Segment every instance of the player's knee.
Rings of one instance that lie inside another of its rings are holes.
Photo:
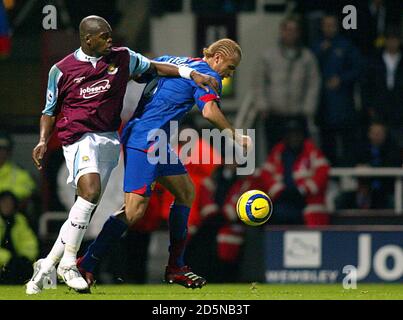
[[[79,178],[77,187],[78,195],[88,201],[92,203],[96,204],[99,202],[101,194],[101,184],[99,175],[94,173],[89,173],[91,174],[85,174]]]
[[[195,197],[195,189],[193,184],[189,184],[185,189],[184,187],[178,195],[176,195],[175,200],[178,203],[180,203],[188,206],[191,207]]]
[[[140,203],[136,203],[131,205],[126,205],[125,213],[126,217],[127,225],[131,226],[138,222],[144,215],[146,210],[146,206]]]
[[[86,190],[82,191],[81,192],[80,197],[81,197],[90,202],[95,204],[99,202],[101,191],[100,192],[99,188],[93,187],[91,188],[87,188]]]

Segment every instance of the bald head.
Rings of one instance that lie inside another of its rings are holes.
[[[94,15],[85,17],[80,23],[79,28],[81,46],[84,52],[89,55],[94,56],[103,56],[109,54],[111,50],[112,44],[112,29],[108,22],[104,18]]]
[[[112,29],[108,22],[103,18],[95,15],[91,15],[86,17],[81,20],[79,27],[80,39],[84,38],[88,35],[95,35],[104,32],[110,32],[113,30]]]

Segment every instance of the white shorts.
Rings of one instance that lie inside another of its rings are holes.
[[[67,180],[67,184],[71,184],[76,189],[79,178],[85,174],[92,173],[98,173],[100,176],[102,190],[104,190],[109,179],[111,172],[118,164],[120,152],[120,144],[119,137],[117,132],[107,132],[105,133],[85,133],[80,139],[71,145],[63,146],[64,155],[69,173]]]

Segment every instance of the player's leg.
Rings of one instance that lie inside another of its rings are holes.
[[[80,177],[78,183],[77,194],[78,196],[74,204],[69,213],[68,221],[70,222],[67,227],[64,238],[65,246],[64,254],[60,262],[60,266],[71,266],[76,264],[76,254],[79,249],[82,239],[89,224],[92,211],[94,210],[99,200],[101,192],[101,184],[100,175],[97,173],[89,173]]]
[[[170,254],[169,259],[168,266],[177,267],[181,267],[185,265],[183,258],[184,254],[185,243],[187,235],[187,226],[190,210],[194,197],[194,187],[192,182],[187,174],[162,177],[158,178],[158,182],[166,188],[175,198],[175,199],[170,209],[169,219],[170,241],[170,246],[169,250]]]
[[[169,229],[170,235],[169,258],[168,265],[166,268],[165,278],[168,283],[176,283],[191,288],[200,288],[205,285],[206,281],[205,279],[193,273],[189,267],[185,263],[184,256],[186,245],[188,220],[190,211],[195,195],[194,186],[188,174],[181,174],[159,177],[158,181],[174,195],[175,199],[171,207],[169,217]],[[179,173],[181,170],[181,164],[177,166]],[[170,169],[175,168],[171,165]]]
[[[120,148],[118,140],[114,133],[107,133],[103,134],[99,134],[93,137],[96,144],[98,150],[97,155],[97,169],[99,173],[100,182],[101,190],[99,200],[102,196],[105,190],[113,169],[117,166],[119,158],[120,152]],[[93,283],[93,277],[91,273],[80,272],[82,271],[78,264],[81,260],[76,260],[76,255],[81,243],[87,228],[81,229],[82,233],[78,235],[76,239],[77,247],[75,251],[70,253],[71,254],[69,264],[71,263],[74,258],[74,263],[77,263],[77,268],[74,266],[75,270],[77,269],[86,281],[89,286]],[[64,266],[63,260],[65,259],[67,253],[65,249],[65,254],[59,266]],[[80,188],[77,192],[81,192]],[[91,213],[89,217],[90,219],[92,214]],[[83,291],[88,293],[88,290]],[[69,271],[68,274],[72,274]],[[84,190],[88,190],[87,188]]]
[[[143,215],[148,205],[151,188],[155,178],[155,174],[156,166],[148,163],[146,153],[137,149],[126,148],[125,153],[125,176],[124,180],[125,202],[125,206],[118,211],[111,215],[105,223],[100,233],[94,242],[90,245],[82,258],[80,258],[78,264],[82,274],[93,273],[94,269],[107,253],[116,244],[127,229],[129,225],[135,224]]]
[[[34,275],[28,283],[26,292],[29,294],[34,294],[38,293],[42,290],[44,278],[53,271],[54,267],[59,261],[63,257],[59,264],[58,273],[61,278],[70,286],[78,290],[85,290],[87,287],[87,283],[81,276],[76,267],[76,254],[78,250],[85,232],[88,226],[92,211],[94,210],[98,201],[101,188],[99,174],[95,173],[89,173],[81,176],[78,181],[77,186],[78,197],[70,210],[68,218],[61,228],[57,239],[52,249],[45,259],[40,259],[34,266]]]
[[[53,272],[54,266],[58,264],[63,256],[65,249],[65,244],[66,244],[65,240],[68,234],[68,227],[71,223],[70,219],[67,219],[62,226],[59,232],[59,234],[51,250],[45,259],[41,259],[39,263],[36,264],[37,268],[41,267],[47,274]],[[79,238],[78,243],[81,243],[84,235],[84,231]],[[90,215],[91,218],[96,210],[95,206]],[[78,194],[76,200],[76,202],[78,198]],[[46,270],[50,270],[47,273]]]
[[[78,196],[77,201],[81,198],[85,199],[95,204],[100,200],[105,189],[112,171],[118,164],[120,149],[119,141],[116,133],[101,133],[97,134],[90,134],[88,138],[88,149],[84,148],[80,149],[80,157],[86,162],[81,167],[83,168],[81,172],[89,172],[78,178],[80,171],[76,177],[77,181],[77,192]],[[79,282],[82,287],[85,285],[88,289],[88,284],[82,277],[76,265],[77,253],[80,247],[81,243],[90,221],[93,210],[87,211],[85,216],[81,215],[81,220],[72,221],[71,227],[77,226],[74,231],[70,228],[67,238],[63,257],[59,264],[58,273],[65,280],[70,280],[65,283],[76,290],[83,290],[74,285],[72,281]],[[89,157],[81,156],[88,153]],[[92,172],[96,172],[97,176],[93,175]],[[92,158],[96,161],[91,163]],[[91,179],[93,178],[97,179],[97,181]]]
[[[89,278],[98,264],[113,247],[117,245],[118,241],[127,230],[129,226],[133,225],[143,217],[149,202],[149,198],[150,197],[132,193],[125,193],[125,205],[118,211],[111,215],[105,223],[101,231],[95,240],[90,245],[84,255],[84,256],[79,259],[78,264],[82,274]],[[87,275],[86,273],[91,273]]]
[[[43,279],[46,274],[50,272],[64,255],[57,272],[66,280],[67,274],[71,279],[79,278],[73,282],[78,282],[78,286],[74,288],[80,290],[80,288],[86,286],[86,282],[81,277],[75,265],[76,255],[90,220],[91,214],[94,210],[102,192],[105,188],[108,179],[112,170],[117,164],[119,156],[119,141],[116,133],[108,133],[104,134],[85,134],[82,139],[70,146],[63,147],[67,166],[70,174],[67,182],[77,189],[77,197],[75,202],[69,213],[69,217],[62,227],[57,240],[51,251],[47,257],[38,261],[34,267],[34,275],[31,280],[27,285],[27,293],[32,294],[39,293],[43,286]],[[66,282],[69,286],[71,281]]]
[[[67,227],[70,224],[69,220],[66,220],[62,226],[59,232],[59,234],[51,250],[45,259],[43,259],[44,263],[44,267],[46,267],[50,268],[58,264],[63,256],[65,247],[65,242],[63,239],[64,235],[66,237]],[[91,218],[96,210],[96,208],[95,207],[91,214]],[[76,201],[77,199],[78,195],[77,197],[76,195]]]
[[[88,285],[84,278],[81,275],[76,265],[77,253],[80,247],[82,240],[90,222],[91,214],[96,207],[101,195],[101,181],[99,173],[88,173],[79,178],[77,186],[77,194],[78,196],[69,214],[67,227],[63,236],[64,237],[65,247],[63,256],[58,266],[57,273],[68,286],[76,290],[84,290],[88,289]]]

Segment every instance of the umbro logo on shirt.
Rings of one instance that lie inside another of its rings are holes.
[[[111,86],[108,79],[104,79],[97,82],[85,88],[80,88],[80,96],[81,96],[85,99],[89,99],[109,90]]]

